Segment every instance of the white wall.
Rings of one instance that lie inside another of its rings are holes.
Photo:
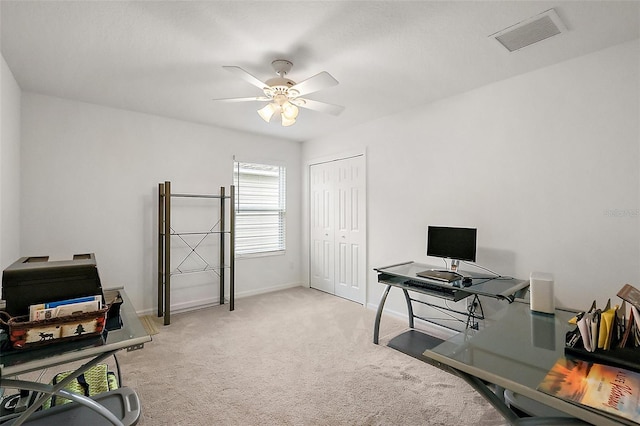
[[[19,258],[20,252],[20,119],[20,101],[21,91],[12,73],[3,57],[0,66],[0,270],[2,270]]]
[[[376,306],[383,290],[371,268],[409,260],[442,265],[442,261],[425,256],[425,232],[429,224],[478,227],[478,263],[500,273],[527,279],[533,270],[554,273],[557,304],[585,309],[594,298],[604,304],[609,297],[617,301],[616,292],[627,282],[640,287],[639,207],[640,190],[639,159],[639,44],[637,40],[504,81],[390,117],[304,144],[303,162],[351,149],[367,151],[368,186],[369,304]],[[400,293],[391,297],[390,310],[407,314]],[[308,254],[304,272],[308,275]]]
[[[50,255],[52,259],[69,258],[75,253],[95,252],[103,287],[124,285],[138,311],[153,311],[156,305],[157,259],[158,183],[171,180],[173,193],[218,193],[220,186],[232,185],[232,163],[234,154],[250,162],[252,158],[271,159],[286,166],[288,175],[288,212],[287,219],[288,249],[286,255],[238,260],[236,264],[236,296],[238,297],[301,284],[299,231],[300,227],[300,144],[241,133],[190,123],[31,93],[22,93],[22,256]],[[217,278],[205,273],[183,281],[172,279],[172,305],[175,309],[188,308],[217,300],[218,291]]]

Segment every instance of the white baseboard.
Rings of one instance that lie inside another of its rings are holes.
[[[210,297],[212,298],[201,299],[190,301],[173,304],[171,306],[171,314],[185,312],[217,306],[219,306],[220,301],[219,297]],[[241,299],[247,297],[298,287],[303,286],[303,283],[289,283],[270,287],[246,291],[240,292],[236,292],[235,299]],[[154,308],[141,311],[137,311],[137,315],[149,315],[158,313]],[[228,304],[228,299],[226,299],[224,304]]]
[[[408,321],[408,315],[405,311],[404,313],[393,310],[386,308],[383,311],[383,315],[388,315],[404,321]],[[367,303],[367,308],[372,310],[377,311],[379,305],[378,305],[371,303]]]
[[[285,284],[264,288],[236,293],[236,298],[240,298],[252,296],[262,294],[298,287],[304,287],[304,283],[291,283]]]

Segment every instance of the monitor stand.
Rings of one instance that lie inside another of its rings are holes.
[[[450,268],[451,272],[455,272],[457,273],[459,265],[459,260],[453,259],[452,258]]]

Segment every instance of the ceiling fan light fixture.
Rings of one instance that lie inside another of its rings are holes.
[[[270,103],[265,106],[257,111],[257,112],[264,121],[268,123],[271,119],[275,112],[279,111],[280,108],[278,104]]]
[[[221,101],[233,102],[254,101],[265,101],[269,103],[256,111],[267,124],[272,120],[274,115],[280,116],[281,125],[287,127],[295,124],[299,111],[298,107],[310,109],[335,115],[339,115],[345,107],[298,97],[337,85],[338,81],[325,71],[321,72],[298,83],[285,77],[293,65],[289,60],[277,59],[271,63],[278,76],[264,82],[237,66],[228,66],[222,67],[237,75],[262,91],[264,96],[249,97],[245,98],[215,99]]]

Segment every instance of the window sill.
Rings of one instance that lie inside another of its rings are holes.
[[[253,258],[263,257],[276,256],[280,256],[285,254],[285,250],[279,250],[277,251],[261,252],[257,253],[237,254],[235,255],[236,260],[248,259]]]

